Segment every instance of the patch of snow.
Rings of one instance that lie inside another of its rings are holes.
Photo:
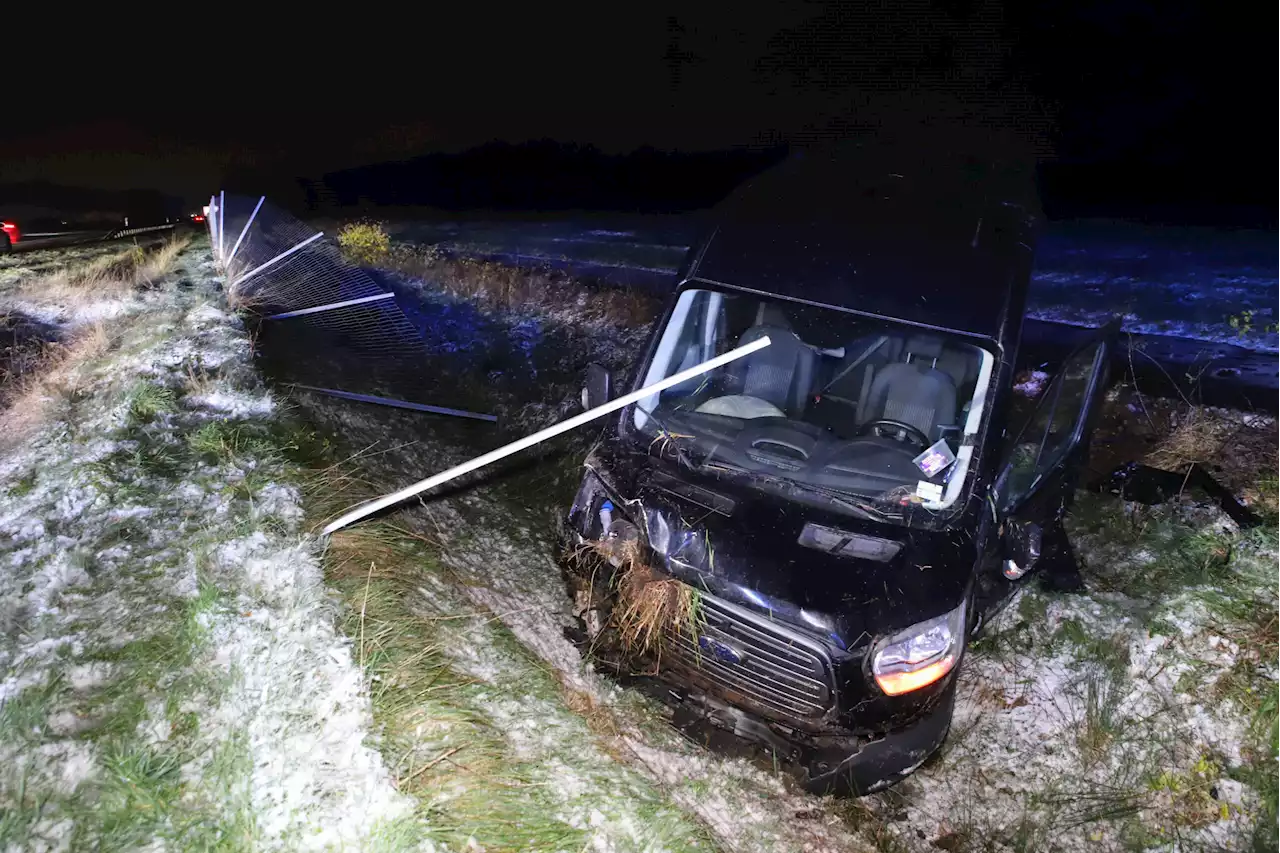
[[[77,306],[68,312],[70,326],[76,326],[115,318],[133,309],[133,305],[124,300],[101,300]]]
[[[304,514],[301,503],[301,497],[296,487],[289,485],[283,485],[276,483],[270,483],[259,491],[255,498],[257,510],[265,515],[295,523],[301,520]]]
[[[113,665],[105,662],[93,662],[86,664],[76,664],[67,668],[65,675],[67,681],[73,690],[80,692],[90,690],[100,686],[108,681],[113,671]]]
[[[191,405],[204,407],[228,414],[235,418],[245,418],[269,415],[275,408],[275,404],[270,395],[255,397],[224,391],[215,391],[207,394],[189,396],[184,399]]]
[[[186,313],[186,322],[190,325],[198,328],[228,324],[232,321],[232,316],[210,303],[204,303]]]
[[[83,566],[72,563],[67,552],[60,552],[33,575],[30,581],[34,588],[27,595],[27,605],[35,614],[58,613],[57,603],[63,591],[70,587],[89,584],[90,578]]]
[[[312,557],[297,549],[286,549],[269,558],[257,558],[259,573],[274,572],[280,576],[278,583],[259,578],[263,590],[289,591],[278,600],[256,606],[253,619],[224,616],[213,620],[213,643],[230,670],[239,674],[238,682],[210,719],[210,739],[216,742],[220,731],[246,730],[253,763],[251,794],[260,832],[269,843],[296,836],[303,849],[323,849],[354,844],[383,822],[405,816],[413,811],[410,801],[396,793],[379,755],[366,741],[372,721],[362,673],[332,627],[332,615],[318,585],[319,570]],[[313,581],[310,589],[296,588],[300,575]],[[311,563],[300,572],[298,562]]]

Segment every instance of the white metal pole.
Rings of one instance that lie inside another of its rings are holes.
[[[220,191],[219,195],[218,212],[219,217],[218,234],[218,255],[221,260],[223,257],[223,248],[225,219],[224,215],[225,199],[225,191]]]
[[[324,232],[318,232],[318,233],[255,268],[241,276],[228,286],[233,287],[237,286],[249,278],[274,264],[298,251],[307,245],[322,237]]]
[[[278,320],[319,313],[330,310],[394,298],[394,293],[390,292],[364,297],[303,309],[267,316],[262,319]]]
[[[208,212],[206,216],[206,223],[209,233],[211,246],[216,246],[216,197],[211,195],[208,206]]]
[[[352,523],[389,506],[563,433],[652,395],[743,357],[770,345],[771,341],[766,335],[754,341],[626,395],[487,453],[393,493],[363,505],[340,517],[325,527],[321,533],[328,535]]]
[[[265,196],[261,196],[251,215],[240,233],[227,258],[226,264],[229,268],[231,262],[234,258],[237,251],[255,218],[258,211],[265,200]]]
[[[293,387],[355,401],[372,403],[386,406],[493,422],[497,421],[498,416],[418,403],[379,396],[361,394],[302,384],[294,384]]]

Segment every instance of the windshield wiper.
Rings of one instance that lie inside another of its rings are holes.
[[[898,519],[903,516],[899,513],[885,512],[865,502],[865,496],[855,493],[763,473],[751,470],[730,462],[710,459],[714,454],[714,449],[703,462],[701,468],[719,469],[757,480],[780,483],[789,488],[816,495],[851,511],[868,520],[879,521]]]
[[[794,486],[808,492],[826,497],[829,500],[854,511],[868,519],[878,521],[892,519],[899,519],[903,517],[901,513],[887,512],[868,502],[868,498],[864,495],[854,492],[797,481],[787,481]]]

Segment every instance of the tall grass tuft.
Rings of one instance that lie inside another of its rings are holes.
[[[371,221],[358,221],[343,225],[338,233],[339,247],[348,258],[360,264],[376,264],[384,261],[390,251],[390,238],[380,223]]]

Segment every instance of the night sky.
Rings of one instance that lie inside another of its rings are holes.
[[[1264,20],[1233,16],[1228,3],[1116,0],[1012,3],[953,0],[935,3],[788,3],[758,11],[744,4],[704,12],[618,11],[609,4],[578,8],[541,4],[522,11],[471,3],[410,20],[350,6],[334,18],[305,12],[300,27],[275,32],[231,16],[136,45],[88,36],[83,45],[65,44],[56,64],[45,53],[5,58],[21,106],[0,125],[0,183],[36,180],[107,189],[153,188],[194,201],[206,195],[230,169],[255,168],[300,176],[438,151],[456,151],[491,140],[558,139],[622,153],[642,145],[688,150],[827,140],[870,132],[916,144],[1022,152],[1041,161],[1159,170],[1160,180],[1188,182],[1208,201],[1274,205],[1276,146],[1274,14]],[[68,56],[94,70],[74,83],[49,84],[71,73]],[[200,59],[216,49],[226,58],[206,74]],[[105,80],[146,80],[116,88]]]

